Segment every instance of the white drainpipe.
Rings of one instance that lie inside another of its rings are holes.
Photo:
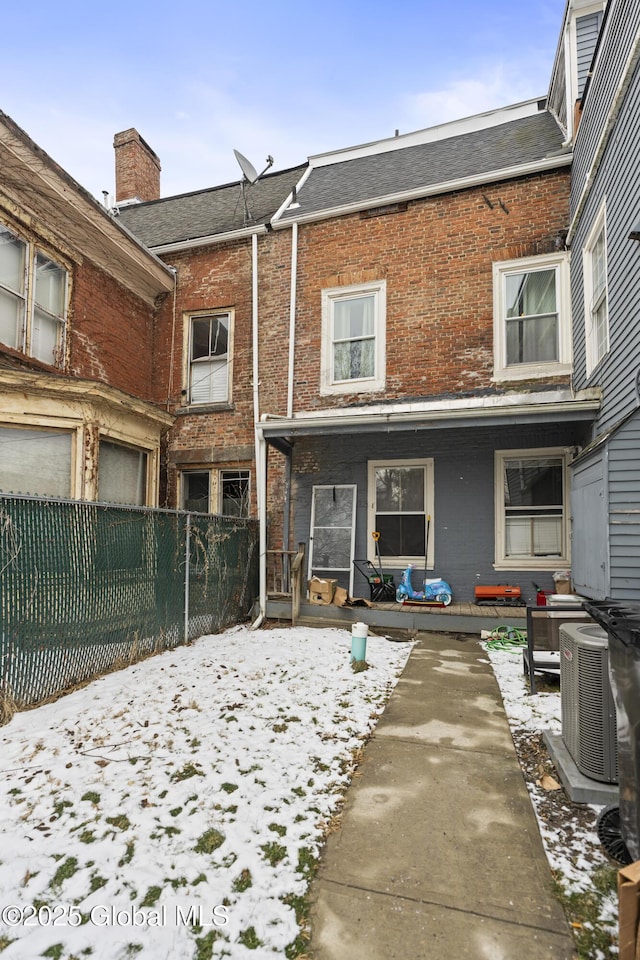
[[[292,226],[291,255],[291,273],[290,306],[289,345],[288,380],[287,418],[291,419],[293,415],[294,364],[295,344],[297,264],[298,236],[298,223],[294,222]]]
[[[259,628],[266,614],[266,462],[265,441],[259,426],[260,413],[259,408],[259,335],[258,312],[258,238],[255,232],[252,236],[252,326],[253,380],[253,398],[255,433],[255,458],[257,506],[259,523],[259,614],[251,626],[251,630]]]

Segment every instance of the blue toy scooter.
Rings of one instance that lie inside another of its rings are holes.
[[[412,563],[403,571],[399,585],[396,590],[396,601],[400,603],[408,602],[441,605],[448,606],[452,600],[452,590],[448,583],[440,578],[426,579],[426,572],[431,518],[429,514],[427,518],[425,549],[425,577],[423,581],[423,592],[415,591],[412,586],[411,577],[413,567]]]
[[[426,579],[422,582],[424,588],[422,592],[413,589],[411,581],[411,574],[413,567],[411,563],[403,572],[398,586],[396,590],[396,601],[400,603],[409,602],[439,604],[446,606],[452,602],[452,590],[448,583],[440,578]]]

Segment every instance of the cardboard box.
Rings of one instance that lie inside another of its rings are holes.
[[[571,593],[571,576],[570,571],[560,571],[553,574],[553,578],[555,586],[556,593],[565,595]]]
[[[332,604],[337,582],[335,579],[323,579],[316,577],[312,577],[308,582],[309,599],[312,604],[327,605]]]
[[[618,872],[619,929],[619,960],[636,960],[640,954],[640,945],[638,941],[638,932],[640,913],[639,893],[640,889],[640,862],[636,862],[622,868]]]

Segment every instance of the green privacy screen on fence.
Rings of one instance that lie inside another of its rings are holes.
[[[219,630],[246,617],[258,590],[258,529],[256,520],[70,501],[46,500],[0,494],[0,696],[20,706],[35,704],[89,678],[133,662],[146,655]]]

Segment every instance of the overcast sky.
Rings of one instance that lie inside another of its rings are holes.
[[[415,130],[546,94],[566,0],[538,0],[524,5],[510,0],[368,0],[324,0],[320,3],[291,5],[283,0],[186,0],[182,3],[159,0],[61,0],[56,4],[35,0],[7,5],[3,11],[3,45],[0,108],[99,200],[103,190],[114,191],[113,135],[134,126],[160,157],[163,197],[237,180],[241,176],[232,151],[237,147],[261,172],[270,153],[275,159],[274,170],[296,165],[311,155]]]

